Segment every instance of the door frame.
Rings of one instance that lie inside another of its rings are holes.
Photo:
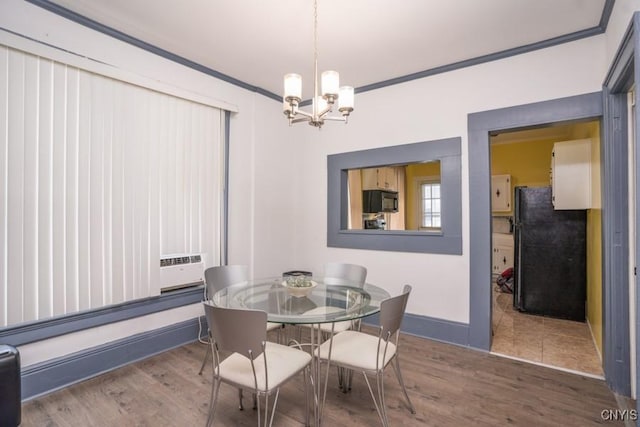
[[[640,82],[640,67],[637,66],[640,53],[640,12],[635,12],[613,60],[603,84],[603,92],[605,127],[605,137],[609,142],[605,148],[611,150],[610,157],[615,158],[622,156],[626,159],[628,155],[629,122],[628,111],[628,92]],[[618,188],[605,183],[616,181],[620,172],[611,169],[607,163],[602,171],[607,174],[604,181],[603,196],[612,199],[619,197],[623,199],[626,216],[620,210],[609,213],[613,218],[603,224],[609,231],[608,253],[602,253],[607,257],[609,268],[604,271],[605,278],[624,280],[626,296],[621,289],[604,287],[603,296],[611,302],[606,305],[612,309],[620,308],[620,303],[629,307],[628,287],[631,281],[629,273],[629,226],[622,230],[620,235],[612,234],[615,230],[611,224],[618,221],[628,221],[629,204],[628,187],[625,180],[625,186]],[[616,324],[614,314],[605,312],[603,319],[606,325],[611,324],[602,332],[609,332],[603,338],[605,348],[609,349],[610,356],[604,359],[607,382],[614,391],[627,395],[631,393],[629,361],[630,342],[629,329],[615,328]],[[636,275],[633,279],[636,297],[634,302],[636,315],[635,324],[635,379],[637,385],[640,378],[638,354],[638,344],[640,340],[640,331],[638,327],[638,309],[640,305]],[[640,161],[637,144],[635,146],[635,200],[640,200],[638,168]],[[635,108],[635,134],[637,138],[640,123],[638,108]],[[639,266],[639,255],[636,249],[632,262],[634,266]],[[636,208],[634,220],[637,228],[640,220],[640,214]],[[615,258],[619,256],[628,262],[622,264]],[[640,240],[636,234],[635,247],[639,247]],[[623,374],[629,379],[629,384],[623,383]],[[620,366],[623,361],[627,361],[627,370]],[[639,103],[637,89],[635,95],[635,104]],[[625,268],[626,274],[621,275],[620,268]],[[627,310],[627,325],[631,321]],[[624,174],[628,174],[628,168],[624,168]],[[639,401],[636,409],[640,409]]]
[[[615,143],[607,129],[611,128],[611,111],[606,109],[608,116],[603,116],[606,97],[600,92],[470,114],[468,118],[469,146],[469,157],[475,160],[469,164],[470,217],[470,305],[469,345],[489,351],[491,343],[491,284],[490,165],[490,133],[546,126],[551,124],[601,119],[601,147],[603,194],[603,359],[605,375],[610,386],[615,392],[630,395],[629,359],[628,274],[628,246],[615,240],[621,236],[627,236],[627,174],[626,144]]]

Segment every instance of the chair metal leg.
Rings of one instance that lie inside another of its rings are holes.
[[[415,415],[416,411],[408,395],[400,370],[399,359],[396,354],[395,361],[396,362],[392,364],[398,380],[403,392],[409,407],[411,413]]]
[[[385,408],[382,406],[384,402],[380,397],[376,398],[376,396],[372,389],[368,378],[366,372],[362,371],[368,388],[378,414],[384,427],[387,427]],[[380,378],[381,374],[377,374],[376,383],[378,391],[378,395],[380,396],[380,385],[381,387],[379,376]],[[380,400],[380,403],[377,401]],[[384,392],[382,389],[382,393]]]
[[[270,420],[268,425],[271,427],[273,422],[273,418],[275,414],[278,399],[279,395],[280,389],[278,388],[275,395],[274,402],[271,409],[271,415]],[[265,427],[268,413],[268,398],[269,394],[266,394],[265,401]]]
[[[209,355],[211,354],[211,345],[209,344],[208,343],[207,348],[202,364],[198,374],[201,375],[202,375],[203,371]]]
[[[346,390],[347,392],[351,391],[352,387],[353,371],[354,370],[347,370]]]
[[[344,374],[344,369],[341,367],[337,367],[338,381],[339,389],[344,393],[346,393],[347,392],[345,387]]]
[[[207,420],[207,427],[211,426],[213,422],[215,410],[219,393],[220,381],[218,381],[214,378],[213,380],[210,400],[209,409],[209,414]]]
[[[386,409],[386,405],[384,389],[384,371],[379,371],[376,376],[377,387],[378,391],[379,398],[378,399],[380,404],[381,410],[383,417],[383,425],[386,427],[390,426],[389,425]]]
[[[306,427],[310,427],[309,410],[309,382],[308,378],[310,377],[310,367],[308,366],[304,369],[303,374],[304,378],[305,400],[305,425]]]
[[[201,376],[203,371],[209,355],[212,354],[211,351],[211,347],[209,344],[207,347],[207,351],[203,360],[199,373]],[[240,387],[238,390],[239,404],[239,410],[243,410],[244,409],[243,404],[243,391]],[[254,400],[254,409],[255,407],[255,398]]]

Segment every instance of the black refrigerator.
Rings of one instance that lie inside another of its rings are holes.
[[[530,188],[526,187],[515,187],[514,222],[515,229],[514,272],[514,307],[520,311],[533,314],[585,322],[586,282],[586,210],[554,210],[551,199],[551,187]]]

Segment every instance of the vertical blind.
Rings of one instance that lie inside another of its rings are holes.
[[[0,327],[81,311],[159,294],[160,257],[164,254],[201,254],[207,264],[218,262],[219,252],[223,113],[218,109],[116,80],[0,45]]]

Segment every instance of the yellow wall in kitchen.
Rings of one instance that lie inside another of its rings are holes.
[[[553,144],[556,140],[543,140],[539,141],[533,141],[499,144],[493,144],[491,148],[492,155],[491,170],[492,175],[498,175],[507,174],[511,175],[512,191],[514,186],[523,186],[538,187],[550,185],[550,177],[551,155]]]
[[[591,147],[591,169],[592,209],[587,210],[587,318],[595,343],[601,357],[602,355],[602,235],[601,185],[600,166],[600,131],[599,122],[590,122],[578,127],[572,135],[572,139],[590,138],[592,142]]]

